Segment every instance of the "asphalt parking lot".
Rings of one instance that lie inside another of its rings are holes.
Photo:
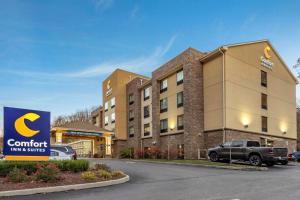
[[[105,163],[116,169],[121,169],[131,176],[130,182],[121,185],[77,191],[72,191],[66,192],[9,198],[3,199],[12,199],[25,200],[40,199],[47,200],[51,199],[56,200],[68,199],[83,200],[140,200],[144,199],[151,200],[197,200],[201,199],[206,200],[231,200],[235,199],[246,200],[281,200],[285,199],[292,200],[300,200],[300,165],[296,163],[286,166],[275,166],[266,171],[249,171],[229,170],[175,165],[137,162],[132,161],[114,160],[90,160],[94,163],[98,162]]]

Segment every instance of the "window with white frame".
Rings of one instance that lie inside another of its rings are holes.
[[[111,116],[111,123],[115,123],[115,113],[112,113]]]
[[[150,97],[150,87],[146,88],[144,90],[144,101],[148,100]]]
[[[165,79],[161,81],[160,84],[160,93],[162,93],[166,91],[167,91],[168,83],[167,84],[167,79]]]
[[[111,100],[111,108],[114,108],[115,106],[115,98],[114,96]]]
[[[177,81],[177,85],[179,85],[183,83],[183,77],[184,79],[183,70],[181,70],[177,72],[176,77]]]
[[[105,102],[105,111],[109,110],[108,109],[108,102]]]
[[[105,116],[105,126],[107,126],[109,122],[109,117],[107,116]]]

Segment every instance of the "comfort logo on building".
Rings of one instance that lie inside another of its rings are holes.
[[[50,113],[48,112],[23,109],[18,108],[4,107],[4,150],[3,150],[6,160],[48,160],[50,153]]]
[[[112,83],[110,82],[112,81],[108,80],[106,86],[107,87],[106,96],[110,96],[112,93],[112,89],[110,84]]]
[[[270,60],[271,56],[270,54],[271,50],[272,49],[268,46],[267,45],[264,49],[264,56],[261,56],[260,61],[261,59],[261,65],[269,69],[272,69],[274,65],[274,63]]]

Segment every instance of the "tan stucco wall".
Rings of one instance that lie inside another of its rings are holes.
[[[283,64],[271,48],[271,60],[274,64],[272,70],[261,65],[260,57],[264,55],[264,48],[269,45],[265,42],[261,43],[257,43],[233,47],[230,47],[226,53],[225,62],[225,71],[226,81],[225,85],[226,97],[226,128],[229,128],[257,132],[261,132],[261,116],[268,116],[268,130],[267,134],[292,138],[296,138],[296,82],[288,72]],[[268,84],[267,88],[261,87],[261,70],[266,71],[268,75]],[[261,93],[264,93],[268,95],[268,110],[261,109]],[[244,128],[244,124],[248,124],[249,128]],[[288,132],[284,135],[283,131]]]
[[[112,73],[108,78],[104,80],[102,85],[103,99],[103,105],[113,97],[115,97],[115,106],[114,110],[115,114],[115,125],[110,125],[106,127],[104,127],[110,130],[114,128],[116,138],[119,139],[127,139],[126,118],[127,113],[126,112],[126,105],[127,101],[126,92],[126,84],[130,81],[137,77],[144,77],[137,74],[117,69],[117,70]],[[107,96],[106,95],[107,87],[107,83],[110,79],[110,85],[112,89],[112,91],[111,95]],[[108,114],[110,119],[110,117],[112,112],[109,105],[109,110]]]
[[[173,127],[173,131],[168,130],[170,131],[167,133],[173,133],[177,132],[177,117],[178,115],[182,115],[184,112],[183,106],[179,108],[177,108],[177,93],[183,91],[183,84],[179,85],[177,85],[176,77],[176,72],[168,77],[167,76],[168,87],[167,91],[160,94],[160,99],[166,98],[167,96],[168,100],[168,111],[160,114],[160,119],[168,119],[168,125],[169,129]]]
[[[219,56],[214,59],[203,64],[203,74],[204,80],[203,78],[204,101],[204,129],[205,131],[210,130],[219,129],[223,127],[223,116],[222,111],[223,107],[222,94],[222,67],[222,63],[223,61],[222,56]]]
[[[152,88],[151,86],[147,86],[146,88],[145,86],[141,92],[142,93],[141,98],[141,126],[142,138],[144,135],[144,124],[150,123],[150,135],[145,137],[152,137]],[[144,94],[143,90],[147,88],[150,88],[150,98],[148,100],[144,101]],[[144,108],[145,106],[149,106],[150,117],[144,119]]]

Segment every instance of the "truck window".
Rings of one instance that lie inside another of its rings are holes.
[[[233,141],[232,143],[232,147],[243,147],[243,141]]]
[[[259,142],[255,141],[247,141],[247,147],[260,147],[260,146]]]

